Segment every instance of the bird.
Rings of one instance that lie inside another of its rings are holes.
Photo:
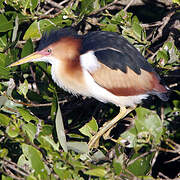
[[[90,149],[97,147],[99,143],[100,138],[115,126],[119,120],[123,118],[145,99],[146,99],[151,95],[157,95],[161,100],[168,101],[167,88],[160,83],[160,78],[153,68],[135,47],[126,39],[117,32],[101,31],[92,31],[80,36],[74,28],[69,27],[50,31],[49,33],[44,33],[35,52],[9,65],[11,67],[30,62],[38,62],[43,61],[51,64],[51,76],[55,83],[61,88],[75,95],[80,95],[94,98],[104,103],[111,103],[121,108],[118,115],[108,122],[106,122],[94,136],[90,140],[88,145]]]

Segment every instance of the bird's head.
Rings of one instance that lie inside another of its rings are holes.
[[[76,31],[74,29],[70,28],[65,28],[55,31],[51,31],[49,34],[45,33],[42,37],[39,43],[39,45],[36,51],[28,56],[25,57],[9,65],[8,67],[11,67],[19,65],[30,62],[37,62],[41,61],[46,62],[53,64],[57,61],[67,61],[72,60],[78,56],[79,56],[80,49],[81,43],[81,36],[77,35]]]

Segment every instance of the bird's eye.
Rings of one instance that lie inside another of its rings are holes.
[[[53,51],[49,48],[48,47],[47,51],[49,54]]]

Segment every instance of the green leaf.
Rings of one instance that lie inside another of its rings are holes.
[[[11,77],[10,73],[8,69],[1,66],[0,67],[0,78],[3,79],[9,79]]]
[[[131,160],[134,160],[136,158],[137,158],[138,159],[135,162],[130,165],[129,165],[127,169],[131,172],[136,176],[144,176],[148,174],[151,169],[151,163],[150,163],[153,157],[154,153],[152,153],[148,155],[141,158],[138,158],[137,157],[138,157],[142,154],[136,153],[132,156]]]
[[[100,9],[100,1],[99,0],[95,0],[93,3],[93,9],[96,10]]]
[[[138,18],[135,16],[132,18],[132,28],[135,35],[138,39],[141,39],[142,29],[142,27],[140,26]]]
[[[8,150],[6,148],[2,148],[1,150],[0,148],[0,158],[5,158],[8,154]]]
[[[31,175],[27,177],[26,180],[38,180],[36,176],[35,178],[33,175]]]
[[[113,162],[113,168],[116,174],[119,175],[120,175],[123,169],[124,157],[122,153],[119,157],[114,159]]]
[[[37,39],[41,37],[41,34],[38,22],[36,21],[34,21],[30,26],[25,33],[24,37],[22,38],[25,40],[27,40],[31,38],[32,39]]]
[[[101,30],[105,31],[116,32],[118,31],[118,26],[115,24],[107,24],[106,26],[101,28]]]
[[[7,55],[3,53],[0,53],[0,61],[1,67],[5,67],[6,65],[6,59]],[[0,41],[1,43],[1,38]]]
[[[18,108],[18,111],[25,121],[28,122],[32,120],[36,121],[37,123],[39,121],[37,117],[32,114],[27,110],[23,108]]]
[[[31,5],[32,3],[31,8],[34,9],[37,7],[39,1],[37,0],[31,0]]]
[[[49,136],[41,136],[41,137],[45,142],[46,140],[46,143],[50,144],[53,148],[55,151],[59,151],[59,143],[55,143],[53,139]]]
[[[180,5],[180,0],[172,0],[173,2],[174,3],[178,3],[176,4]]]
[[[155,113],[147,109],[141,107],[137,107],[139,108],[136,108],[137,118],[135,120],[135,126],[139,134],[140,133],[145,133],[150,134],[153,138],[153,140],[155,144],[159,144],[160,143],[160,139],[163,131],[162,124],[162,123],[158,115]]]
[[[66,136],[65,134],[63,121],[61,113],[60,107],[58,104],[58,108],[55,121],[56,126],[56,130],[58,138],[59,141],[64,151],[67,152],[67,147]]]
[[[20,131],[19,127],[16,127],[16,126],[12,124],[6,128],[6,132],[9,136],[13,138],[18,136]]]
[[[82,0],[81,2],[81,6],[80,15],[79,16],[81,17],[88,14],[93,11],[93,4],[94,0]]]
[[[51,116],[52,120],[54,120],[56,116],[57,108],[57,100],[55,96],[54,96],[52,101],[51,110]]]
[[[59,15],[54,18],[52,18],[50,19],[51,23],[55,24],[57,28],[58,27],[62,27],[60,28],[67,26],[71,26],[72,24],[72,20],[68,18],[66,19],[63,18],[63,16],[65,15],[61,14]]]
[[[52,20],[46,19],[42,19],[44,20],[40,20],[39,23],[38,21],[41,32],[45,31],[49,31],[56,27],[56,24],[51,21]]]
[[[2,180],[13,180],[13,178],[6,176],[2,175]]]
[[[177,110],[180,110],[180,100],[173,100],[173,102],[172,100],[173,104]]]
[[[131,148],[132,148],[136,146],[137,142],[137,131],[135,127],[133,127],[123,133],[121,135],[122,138],[128,141],[128,145],[125,146]]]
[[[54,165],[54,169],[55,173],[59,176],[59,178],[63,180],[64,179],[71,179],[71,176],[67,168],[69,167],[65,166],[64,165],[60,160],[60,162],[56,162]]]
[[[13,29],[13,21],[12,20],[8,21],[6,17],[2,14],[0,14],[0,23],[1,21],[0,26],[0,32],[5,32],[9,30]]]
[[[24,98],[28,99],[27,98],[27,96],[26,95],[28,91],[28,82],[25,78],[24,83],[21,83],[18,88],[18,92],[19,94],[23,94]]]
[[[47,172],[44,162],[42,161],[42,157],[41,153],[37,149],[30,145],[24,144],[22,144],[22,149],[23,153],[28,160],[32,168],[36,172],[34,172],[36,176],[40,175],[42,180],[47,178]]]
[[[33,49],[33,44],[31,39],[28,39],[22,50],[21,57],[22,58],[27,56],[32,53],[33,53],[34,47]]]
[[[25,1],[21,1],[23,2],[21,3],[25,9],[27,8],[31,8],[29,9],[33,10],[37,7],[38,3],[38,0],[23,0]]]
[[[23,131],[27,134],[31,142],[33,142],[33,141],[35,138],[36,133],[36,129],[37,129],[35,125],[29,122],[28,124],[24,124],[22,127]]]
[[[1,1],[0,2],[0,9],[3,9],[4,7],[3,1],[4,2],[3,0]]]
[[[70,138],[83,139],[84,139],[84,136],[77,134],[73,133],[69,133],[67,134]]]
[[[23,154],[19,157],[18,162],[17,164],[22,167],[28,167],[29,171],[31,167],[32,169],[30,161],[28,161],[28,160],[24,154]]]
[[[42,125],[42,129],[41,130],[40,135],[47,136],[52,134],[53,127],[50,125]]]
[[[105,169],[103,168],[97,168],[89,170],[88,170],[84,172],[84,174],[91,175],[91,176],[104,177],[107,173]]]
[[[163,64],[167,63],[167,62],[169,58],[169,57],[166,50],[159,50],[157,54],[157,60],[162,59],[166,60],[165,61]]]
[[[97,161],[104,160],[106,157],[103,152],[98,149],[91,157],[93,161],[94,160]]]
[[[88,146],[86,142],[67,142],[67,144],[68,150],[72,150],[78,153],[87,153],[88,151]]]
[[[7,99],[3,105],[5,106],[1,107],[1,110],[7,113],[13,114],[17,111],[17,107],[21,107],[24,105],[17,103],[16,103],[8,99]]]
[[[7,47],[7,37],[5,33],[5,35],[3,34],[1,35],[0,36],[0,52],[3,52],[5,47]],[[5,56],[4,52],[3,55]]]
[[[95,119],[93,117],[92,120],[84,125],[83,127],[79,129],[80,132],[86,136],[90,137],[90,139],[93,135],[94,134],[98,131],[98,125]]]
[[[5,96],[0,96],[0,109],[4,104],[5,106],[6,101],[8,101],[8,98]]]
[[[8,125],[11,120],[12,119],[8,117],[8,116],[1,113],[0,114],[0,126],[8,126]]]

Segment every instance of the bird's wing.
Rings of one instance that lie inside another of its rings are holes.
[[[128,67],[134,71],[135,73],[139,74],[141,73],[140,69],[146,70],[146,71],[150,72],[154,71],[152,67],[140,53],[137,49],[124,38],[117,33],[112,32],[100,31],[95,31],[97,32],[92,32],[85,35],[82,44],[81,54],[83,54],[89,51],[94,51],[95,56],[96,56],[99,61],[112,69],[116,70],[120,70],[126,73],[127,71],[127,67]]]
[[[97,84],[106,89],[112,93],[118,96],[131,96],[140,94],[144,94],[153,91],[165,91],[164,87],[159,84],[159,80],[152,67],[136,49],[125,39],[116,33],[104,32],[94,32],[90,33],[84,37],[81,53],[82,60],[81,58],[81,63],[84,68],[89,71],[89,72],[94,79]]]
[[[118,69],[119,70],[113,70],[105,65],[101,63],[100,62],[100,67],[95,71],[90,73],[96,83],[102,87],[109,91],[115,95],[120,96],[132,96],[141,94],[145,94],[154,90],[155,90],[157,84],[159,84],[157,79],[154,73],[152,72],[148,72],[144,70],[141,69],[141,74],[139,75],[137,74],[132,70],[128,67],[126,73],[125,73]]]

